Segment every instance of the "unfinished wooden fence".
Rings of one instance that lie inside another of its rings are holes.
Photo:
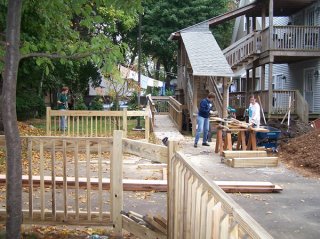
[[[170,163],[169,169],[169,197],[171,197],[169,205],[169,218],[173,219],[169,225],[169,238],[230,238],[234,239],[243,238],[273,238],[258,223],[237,204],[218,186],[214,182],[207,179],[198,172],[192,163],[188,161],[186,156],[178,151]]]
[[[24,223],[71,224],[112,225],[115,232],[120,235],[123,228],[141,238],[168,238],[172,239],[181,238],[229,238],[238,239],[243,238],[268,239],[272,237],[219,187],[212,181],[201,175],[193,164],[180,152],[175,152],[175,144],[170,141],[168,147],[124,138],[123,131],[115,130],[112,138],[100,137],[81,137],[31,136],[23,137],[23,143],[27,157],[23,169],[25,176],[23,176],[24,187],[23,189],[24,205],[23,209]],[[131,154],[147,159],[167,163],[168,181],[167,214],[168,229],[167,234],[151,230],[144,226],[139,224],[122,214],[124,197],[123,192],[123,154]],[[5,220],[6,213],[4,207],[0,212],[0,221]],[[106,167],[106,160],[109,156],[110,160],[110,168]],[[109,182],[109,187],[104,186]]]
[[[148,106],[145,111],[127,111],[127,109],[123,109],[122,111],[94,111],[72,110],[53,110],[49,107],[47,107],[46,116],[46,134],[50,136],[63,135],[71,136],[76,137],[107,137],[112,136],[112,132],[115,130],[123,130],[126,137],[128,130],[128,119],[135,117],[144,117],[144,121],[145,139],[149,140],[150,128],[150,109]],[[67,124],[67,129],[60,129],[60,121],[61,117],[65,117]]]

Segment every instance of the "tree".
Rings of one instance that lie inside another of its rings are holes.
[[[51,59],[60,59],[61,64],[70,59],[78,59],[85,58],[92,61],[97,65],[104,67],[106,70],[111,69],[115,62],[119,60],[121,47],[114,45],[112,41],[98,30],[97,32],[97,24],[102,24],[103,20],[97,11],[102,7],[113,9],[121,8],[126,10],[127,14],[133,14],[135,9],[139,6],[140,1],[120,0],[96,0],[89,1],[79,0],[75,1],[67,0],[58,0],[52,1],[40,0],[38,1],[34,0],[26,1],[22,9],[22,0],[9,0],[0,2],[1,10],[3,5],[7,11],[5,21],[0,18],[0,22],[6,22],[6,29],[0,29],[5,31],[5,41],[1,41],[0,53],[5,52],[5,57],[0,57],[0,61],[4,62],[3,71],[0,69],[3,77],[2,100],[2,115],[4,122],[4,129],[6,142],[7,156],[7,197],[6,201],[7,217],[6,227],[7,231],[6,237],[12,239],[16,239],[20,238],[22,217],[22,187],[21,178],[22,174],[21,155],[21,145],[17,123],[16,106],[16,93],[18,69],[20,60],[29,57],[37,57],[38,65],[46,64],[51,65]],[[35,32],[29,31],[27,37],[24,33],[25,27]],[[23,18],[23,23],[28,23],[21,26],[21,18]],[[47,66],[45,71],[49,72],[49,66]],[[35,21],[37,17],[41,21]],[[32,13],[30,9],[36,10]],[[44,35],[39,36],[38,32]]]
[[[211,18],[226,12],[227,11],[232,0],[190,0],[180,1],[164,0],[160,1],[154,0],[144,1],[144,10],[142,24],[143,41],[142,46],[144,54],[152,57],[155,66],[157,66],[155,72],[159,72],[160,68],[160,65],[163,66],[166,76],[166,82],[170,81],[172,77],[167,73],[176,72],[176,60],[177,46],[176,42],[168,41],[168,39],[171,33]],[[218,42],[222,48],[226,47],[229,43],[225,39],[230,39],[231,33],[231,26],[230,23],[213,29],[214,34]]]

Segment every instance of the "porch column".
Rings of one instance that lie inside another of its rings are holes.
[[[260,85],[260,89],[261,91],[265,90],[265,79],[266,81],[265,74],[265,65],[263,65],[261,66],[261,70]]]
[[[249,98],[250,92],[250,81],[249,70],[246,70],[246,89],[245,87],[246,91],[245,100],[245,104],[247,104],[247,99]]]
[[[249,34],[250,32],[250,19],[247,15],[246,17],[246,33]]]
[[[273,47],[273,12],[274,4],[274,0],[269,0],[269,46],[271,50]]]
[[[252,30],[255,31],[256,29],[256,17],[252,17]]]
[[[190,115],[190,116],[192,120],[192,132],[193,136],[195,135],[196,131],[197,120],[198,106],[198,91],[199,81],[198,77],[193,76],[193,98],[192,100],[193,104],[193,108],[192,112],[189,113],[193,115]]]
[[[261,13],[262,17],[262,29],[263,31],[266,27],[266,9],[265,5],[263,5],[262,10],[262,15]]]
[[[254,93],[256,84],[256,69],[254,66],[252,69],[252,78],[251,82],[252,81],[251,89],[252,95]]]
[[[227,118],[228,114],[227,116],[227,110],[229,97],[228,84],[228,79],[229,78],[225,77],[223,79],[223,105],[222,114],[223,118]]]
[[[271,117],[272,110],[273,96],[272,82],[273,74],[273,64],[271,61],[269,64],[269,71],[268,88],[268,119],[272,118]]]

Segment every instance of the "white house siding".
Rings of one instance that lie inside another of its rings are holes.
[[[292,81],[293,83],[296,87],[296,89],[299,89],[301,94],[303,95],[304,85],[304,71],[311,68],[312,69],[320,71],[320,59],[316,60],[310,61],[308,61],[291,64],[289,65],[289,69],[290,73],[292,76]],[[314,78],[314,85],[313,93],[314,91],[313,102],[313,107],[314,105],[313,112],[316,113],[320,113],[320,77],[316,78]]]

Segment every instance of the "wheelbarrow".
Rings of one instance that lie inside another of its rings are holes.
[[[257,132],[256,135],[257,142],[257,146],[268,148],[270,148],[274,151],[277,151],[277,146],[278,148],[277,141],[281,132],[279,129],[269,126],[260,126],[260,128],[264,128],[268,130],[268,132]]]

